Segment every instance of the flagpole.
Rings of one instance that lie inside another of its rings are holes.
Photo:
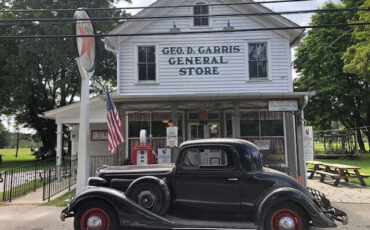
[[[78,146],[78,160],[77,177],[77,181],[76,190],[77,194],[83,191],[87,185],[87,183],[89,176],[90,162],[89,155],[87,151],[89,131],[90,131],[90,125],[89,102],[89,83],[92,76],[94,72],[87,72],[83,67],[80,58],[75,58],[81,75],[82,80],[81,85],[81,91],[80,114],[80,122],[78,140],[79,145]]]

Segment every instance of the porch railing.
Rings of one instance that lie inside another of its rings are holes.
[[[96,174],[96,170],[104,165],[112,166],[113,164],[113,155],[108,155],[104,156],[90,156],[90,173],[89,171],[90,176],[95,176]]]

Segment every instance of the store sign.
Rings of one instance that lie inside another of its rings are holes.
[[[158,151],[158,163],[161,164],[171,163],[171,148],[159,148]]]
[[[71,136],[71,141],[77,141],[78,139],[77,131],[71,131],[70,138]]]
[[[295,100],[291,101],[270,101],[268,102],[269,110],[270,111],[274,112],[275,110],[276,112],[283,111],[298,111],[298,102]]]
[[[256,146],[257,146],[259,150],[269,150],[270,148],[270,140],[255,140],[254,142]]]
[[[161,52],[164,56],[168,57],[168,64],[171,66],[177,66],[179,75],[181,76],[204,75],[220,75],[220,66],[226,65],[230,64],[228,58],[232,54],[239,54],[242,50],[241,46],[237,45],[231,45],[229,46],[201,46],[197,47],[193,46],[183,47],[164,47]]]
[[[314,159],[314,143],[313,132],[313,128],[310,126],[306,126],[308,127],[304,127],[303,141],[304,155],[305,161],[313,161]]]
[[[178,147],[178,127],[167,127],[167,146],[172,148],[173,147]]]

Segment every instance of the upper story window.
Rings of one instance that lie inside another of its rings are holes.
[[[265,42],[261,43],[250,43],[248,44],[249,56],[249,78],[252,79],[264,79],[268,78],[268,65],[267,48],[267,44],[268,43]]]
[[[195,15],[194,20],[194,26],[209,26],[209,16],[208,18],[209,10],[209,6],[204,3],[199,3],[195,6],[194,7],[194,17]],[[198,14],[200,16],[197,16]]]
[[[138,80],[141,81],[156,81],[156,47],[154,46],[139,46],[138,49]]]

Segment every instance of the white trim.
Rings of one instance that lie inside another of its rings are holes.
[[[120,78],[121,74],[120,75],[121,69],[120,64],[121,66],[120,60],[121,62],[120,58],[121,54],[120,56],[120,44],[119,46],[119,52],[118,50],[116,58],[117,60],[117,93],[120,94],[121,94],[121,82]]]
[[[246,40],[245,43],[245,63],[246,77],[246,81],[249,82],[261,82],[272,81],[272,77],[271,58],[271,43],[269,39],[263,39],[261,40]],[[266,43],[267,47],[266,51],[267,61],[267,78],[253,78],[251,79],[249,75],[249,44],[251,43]]]
[[[284,150],[285,158],[284,156],[285,161],[284,165],[285,167],[288,166],[288,160],[287,145],[287,137],[286,122],[286,112],[283,112],[283,117],[284,133]]]
[[[134,84],[141,85],[149,85],[158,84],[160,83],[159,70],[160,66],[159,65],[159,55],[158,44],[152,43],[138,43],[133,47],[135,47],[134,56],[135,60],[134,63],[134,69],[135,75]],[[155,51],[156,75],[156,80],[154,81],[139,81],[138,68],[138,47],[143,47],[141,46],[148,47],[155,47]]]

